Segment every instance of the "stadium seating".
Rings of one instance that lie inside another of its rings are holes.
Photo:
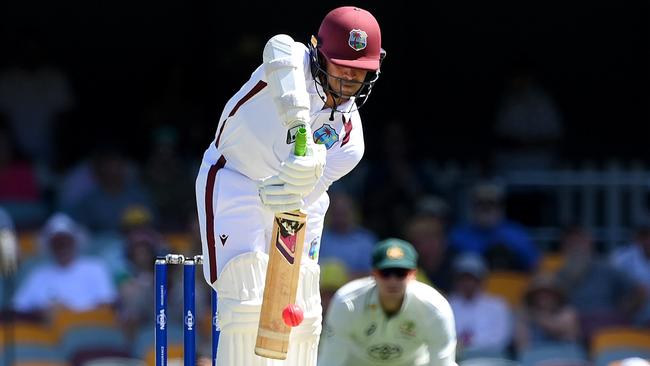
[[[57,309],[54,314],[52,324],[52,329],[59,338],[70,329],[80,327],[96,327],[94,326],[114,327],[117,322],[117,318],[114,310],[109,306],[102,306],[95,309],[81,312],[62,308]]]
[[[558,271],[564,262],[564,257],[559,253],[544,253],[542,256],[537,270],[541,273],[554,273]]]
[[[144,366],[147,364],[143,361],[138,359],[131,358],[115,357],[105,357],[91,360],[83,363],[79,366]]]
[[[519,356],[519,360],[522,366],[574,366],[587,365],[589,361],[587,353],[582,348],[577,345],[571,344],[548,344],[534,347],[522,352]]]
[[[615,364],[620,364],[622,360],[627,359],[634,357],[639,357],[650,361],[650,350],[645,349],[633,348],[617,348],[613,349],[605,350],[598,354],[594,359],[593,366],[611,366]]]
[[[517,308],[521,304],[524,293],[530,280],[530,275],[521,272],[507,271],[493,271],[488,274],[485,283],[485,291],[490,294],[502,297],[513,309]]]
[[[650,359],[650,330],[627,327],[612,327],[601,329],[594,333],[590,345],[590,350],[595,366],[606,366],[613,362],[632,357],[641,357]]]
[[[59,343],[59,348],[65,357],[69,359],[79,352],[86,350],[102,350],[126,353],[127,356],[130,347],[127,342],[123,333],[120,329],[114,327],[100,326],[79,326],[81,327],[71,328],[61,335]]]
[[[458,362],[458,366],[521,366],[521,364],[516,361],[505,358],[493,357],[478,357],[474,358],[469,358]]]
[[[183,359],[183,343],[168,343],[168,353],[167,357],[169,364],[174,363],[181,364]],[[155,366],[155,361],[156,355],[154,346],[152,345],[146,355],[144,359],[147,366]]]

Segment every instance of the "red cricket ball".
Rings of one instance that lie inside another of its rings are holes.
[[[303,311],[298,305],[294,304],[289,304],[284,308],[282,312],[282,316],[284,321],[288,326],[293,327],[297,326],[303,321],[304,317]]]

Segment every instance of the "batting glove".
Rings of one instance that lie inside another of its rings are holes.
[[[323,170],[326,159],[326,149],[324,145],[311,143],[307,147],[307,151],[305,156],[298,156],[291,154],[286,160],[282,162],[277,176],[285,185],[286,192],[299,195],[303,197],[311,192],[316,184],[323,174]]]
[[[293,211],[302,208],[304,202],[301,195],[293,193],[287,192],[287,185],[277,176],[273,176],[263,180],[259,183],[258,188],[260,198],[263,204],[275,213]]]

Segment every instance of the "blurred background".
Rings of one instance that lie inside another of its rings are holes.
[[[382,28],[383,46],[388,54],[370,101],[361,111],[366,144],[365,158],[354,171],[331,187],[332,203],[322,238],[323,300],[348,280],[370,273],[369,249],[377,240],[391,236],[409,239],[421,254],[420,277],[448,296],[456,313],[460,360],[491,356],[532,366],[549,359],[603,365],[632,354],[650,358],[650,9],[649,1],[599,1],[435,2],[426,6],[412,1],[354,3],[374,13]],[[204,150],[213,139],[221,109],[260,63],[262,46],[273,34],[284,33],[306,43],[328,11],[346,2],[286,2],[100,1],[5,1],[0,8],[0,233],[16,237],[18,270],[2,277],[0,327],[1,365],[28,363],[83,365],[103,355],[152,359],[153,320],[152,256],[172,251],[190,255],[200,252],[194,201],[194,180]],[[204,325],[210,323],[208,289],[198,299]],[[483,322],[497,305],[504,315],[494,324]],[[503,337],[485,341],[485,331],[501,327]],[[209,352],[208,327],[204,326],[202,354]],[[180,309],[170,325],[181,329]],[[83,323],[68,319],[104,319]],[[625,341],[612,346],[611,338]]]

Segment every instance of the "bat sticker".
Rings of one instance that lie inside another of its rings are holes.
[[[275,241],[276,248],[281,252],[284,257],[290,264],[294,264],[297,233],[303,228],[304,224],[297,221],[296,221],[278,217],[275,218],[279,228]]]

